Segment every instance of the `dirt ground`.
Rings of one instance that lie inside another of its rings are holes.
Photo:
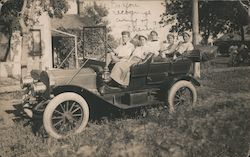
[[[176,114],[169,114],[160,108],[149,109],[149,113],[147,117],[124,117],[116,119],[112,119],[106,118],[100,121],[91,121],[85,131],[79,135],[73,136],[63,140],[58,140],[36,136],[32,131],[31,123],[24,120],[17,122],[13,122],[12,118],[18,118],[18,108],[12,104],[17,104],[20,100],[7,98],[0,100],[0,157],[11,156],[69,156],[77,157],[84,156],[113,156],[130,157],[151,156],[174,157],[239,157],[247,157],[250,152],[250,87],[250,70],[240,70],[236,71],[221,73],[205,73],[200,81],[202,86],[197,88],[198,94],[198,105]]]
[[[16,117],[16,115],[21,114],[16,112],[20,111],[15,108],[16,105],[21,103],[21,96],[13,97],[12,95],[11,98],[8,94],[8,97],[5,93],[6,96],[2,96],[0,100],[0,127],[10,127],[14,125],[14,123],[13,119],[17,118]],[[16,98],[18,99],[15,99]]]

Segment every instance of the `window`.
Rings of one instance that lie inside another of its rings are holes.
[[[37,56],[41,56],[42,54],[41,38],[41,30],[37,29],[33,29],[31,30],[32,34],[32,54],[30,55]]]

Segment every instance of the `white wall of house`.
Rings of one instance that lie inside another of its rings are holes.
[[[52,68],[52,41],[51,26],[51,22],[50,18],[47,13],[44,13],[39,20],[41,24],[43,22],[43,24],[42,26],[43,28],[41,34],[42,35],[41,38],[44,44],[44,46],[42,46],[42,55],[43,53],[42,61],[43,59],[42,69],[45,70],[47,68]],[[46,21],[48,22],[44,22],[42,21]]]
[[[39,69],[43,70],[52,68],[52,44],[51,33],[51,29],[50,18],[46,12],[44,13],[42,13],[38,20],[39,22],[33,28],[33,30],[40,30],[41,34],[41,56],[29,56],[28,61],[28,71],[30,71],[33,69]]]
[[[52,48],[51,29],[50,18],[46,12],[39,17],[38,21],[40,21],[31,29],[36,30],[40,30],[41,34],[41,36],[39,40],[41,41],[41,56],[35,56],[29,55],[28,58],[28,72],[29,72],[33,69],[41,69],[43,70],[52,68]],[[20,32],[14,32],[12,36],[11,44],[10,59],[5,62],[0,62],[0,77],[7,77],[9,76],[20,77],[21,71],[21,64],[20,66],[21,60],[21,48],[22,50],[21,43],[20,44],[21,39]]]
[[[132,32],[132,36],[139,33],[144,33],[148,34],[151,30],[156,30],[159,34],[161,39],[165,39],[168,28],[162,28],[158,23],[160,19],[160,15],[164,12],[164,7],[161,3],[165,0],[150,1],[138,0],[128,0],[124,1],[116,0],[118,1],[110,0],[104,1],[95,1],[99,4],[105,6],[109,9],[109,14],[107,19],[110,23],[112,30],[111,34],[113,34],[116,38],[120,38],[120,33],[124,30],[128,30]],[[43,70],[52,68],[52,47],[51,22],[50,18],[47,13],[43,13],[39,18],[39,24],[35,25],[33,29],[41,31],[41,42],[42,56],[28,56],[28,71],[31,71],[33,69],[41,69]],[[20,58],[21,50],[21,46],[19,45],[17,52],[11,52],[12,60],[7,63],[0,63],[0,77],[6,77],[10,74],[7,73],[13,73],[10,75],[20,75],[20,66],[21,56]],[[77,0],[69,0],[70,8],[67,14],[78,14]],[[84,1],[80,7],[82,9],[90,3],[93,3],[93,1]]]
[[[109,12],[108,16],[105,19],[109,21],[109,25],[113,31],[109,32],[116,38],[120,38],[121,36],[121,32],[125,30],[126,30],[130,31],[132,36],[136,35],[137,34],[142,34],[147,35],[153,30],[157,31],[159,35],[159,39],[166,40],[166,35],[168,31],[170,28],[170,26],[163,27],[158,23],[161,19],[160,15],[161,15],[165,12],[165,8],[163,4],[164,4],[165,0],[123,0],[125,1],[117,0],[106,0],[104,1],[95,1],[98,4],[107,8]],[[94,3],[94,1],[89,0],[83,2],[83,7],[84,9],[84,5],[90,5]]]

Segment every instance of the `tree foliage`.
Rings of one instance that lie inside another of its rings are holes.
[[[86,6],[84,11],[83,13],[83,17],[85,20],[85,24],[88,26],[106,26],[107,38],[107,43],[113,48],[114,48],[118,45],[117,44],[114,40],[115,40],[113,36],[110,34],[108,33],[112,31],[112,28],[110,27],[108,27],[109,21],[105,18],[108,16],[108,12],[109,13],[107,8],[103,6],[99,5],[98,5],[95,1],[93,5]]]
[[[103,19],[103,18],[107,16],[108,14],[108,9],[103,6],[98,5],[95,1],[92,6],[92,4],[85,6],[84,10],[82,14],[85,19],[87,19],[87,25],[91,26],[100,25],[107,25],[108,23],[109,22]]]
[[[210,36],[216,37],[220,33],[227,33],[229,32],[240,31],[243,25],[245,25],[248,17],[247,12],[242,8],[242,4],[237,1],[211,1],[206,0],[202,1],[199,1],[199,21],[200,31],[203,37],[206,39]],[[174,0],[166,0],[165,7],[166,5],[166,12],[162,15],[162,19],[160,23],[164,25],[171,24],[173,25],[170,31],[179,33],[188,30],[192,30],[192,1]],[[242,3],[247,3],[247,0],[243,0]]]
[[[25,27],[20,25],[20,19],[23,19],[26,27],[31,27],[37,22],[38,18],[42,13],[47,11],[51,17],[57,17],[61,18],[62,17],[64,13],[66,13],[69,7],[67,0],[8,0],[4,2],[3,1],[3,6],[1,7],[0,14],[0,18],[8,25],[13,29],[11,30],[20,30],[22,26],[23,27]]]
[[[29,45],[31,38],[31,34],[30,30],[38,21],[39,17],[43,12],[47,12],[50,16],[61,17],[62,17],[63,13],[67,12],[69,6],[67,0],[0,0],[1,4],[0,13],[0,21],[3,21],[10,29],[10,35],[13,30],[20,30],[22,37],[21,41],[19,42],[22,44],[21,57],[21,77],[23,78],[27,75],[28,75],[27,69],[28,61],[28,55],[30,51],[30,47]]]

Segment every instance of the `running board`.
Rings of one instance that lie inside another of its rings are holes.
[[[129,109],[143,107],[148,106],[161,105],[165,105],[165,102],[161,101],[150,101],[144,104],[136,104],[132,105],[122,104],[116,104],[118,103],[114,104],[113,105],[115,106],[122,109]]]

